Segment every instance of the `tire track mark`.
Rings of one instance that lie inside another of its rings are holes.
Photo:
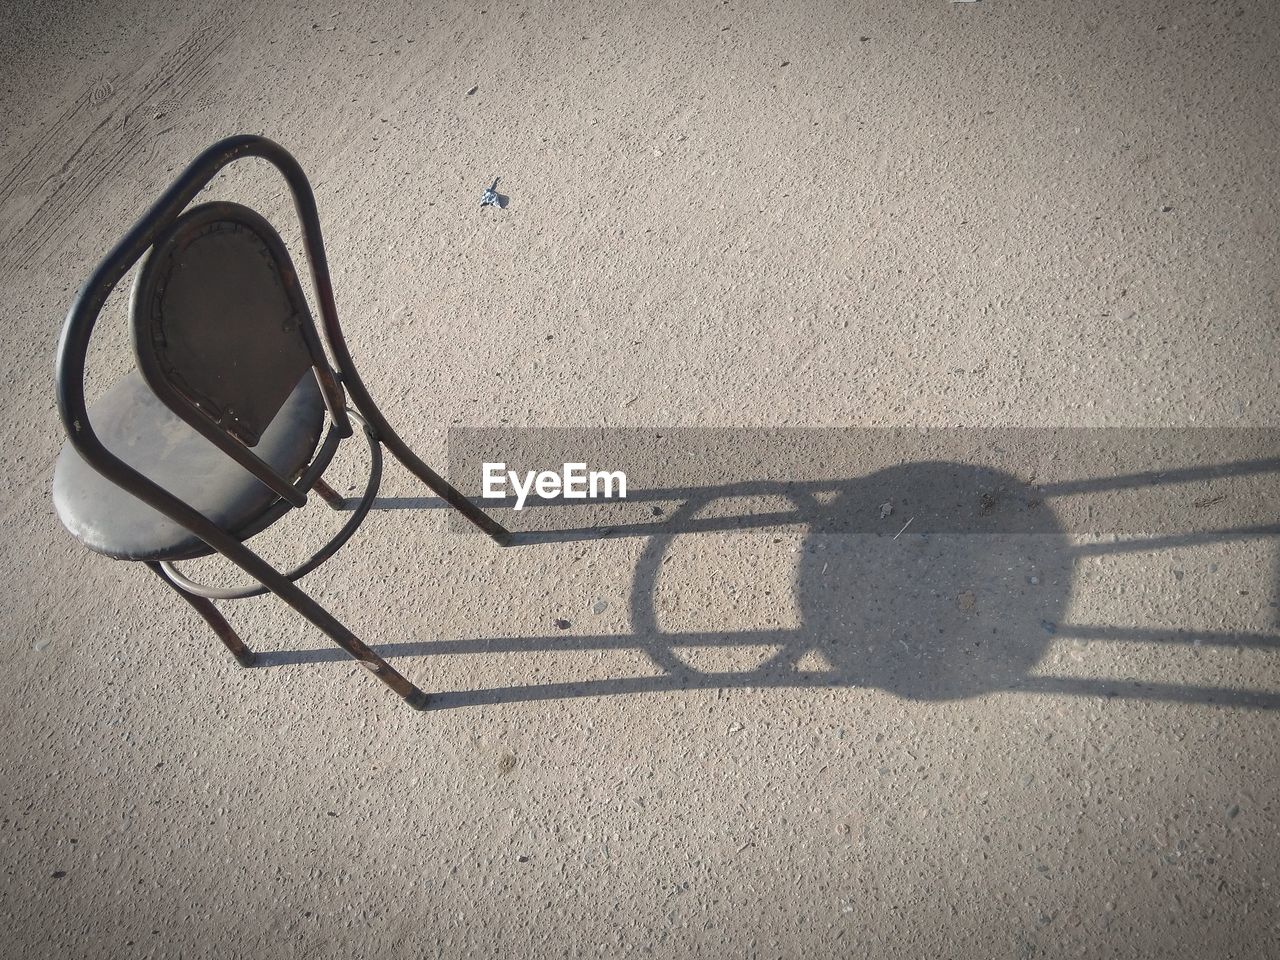
[[[137,93],[101,119],[66,155],[57,172],[46,174],[43,183],[56,179],[62,180],[21,222],[7,225],[0,236],[0,248],[7,252],[0,266],[0,282],[13,280],[20,266],[38,264],[51,250],[56,236],[67,231],[73,215],[100,189],[140,156],[137,137],[146,130],[133,119],[138,110],[151,108],[162,93],[168,101],[185,102],[209,79],[215,67],[214,59],[233,38],[211,21],[196,30],[185,41],[142,81]],[[91,99],[92,90],[85,92],[40,141],[40,148],[50,143]],[[50,162],[54,150],[32,148],[23,165],[29,170],[40,158]],[[143,144],[141,154],[153,157],[156,145],[153,138]]]
[[[27,253],[36,253],[41,240],[61,224],[61,216],[75,208],[109,176],[119,171],[123,163],[134,151],[128,136],[132,131],[130,126],[133,113],[150,105],[149,101],[168,83],[172,83],[178,95],[182,94],[191,83],[202,81],[208,74],[208,69],[196,69],[192,66],[205,68],[207,59],[219,50],[226,39],[207,52],[201,61],[194,60],[200,50],[190,50],[175,71],[159,70],[147,80],[139,94],[139,102],[131,108],[121,121],[119,141],[105,147],[112,151],[110,155],[95,160],[95,154],[102,152],[95,143],[87,152],[89,166],[83,170],[69,193],[56,194],[49,199],[53,202],[53,210],[39,210],[23,227],[30,226],[35,220],[44,220],[44,230],[27,248]],[[88,146],[99,129],[109,128],[114,115],[106,118],[85,140],[81,147]],[[73,164],[70,158],[63,168],[69,170]],[[154,152],[154,143],[148,143],[147,148]],[[82,149],[78,147],[74,154],[79,154]]]
[[[19,188],[29,181],[26,175],[36,161],[41,158],[45,149],[61,131],[64,124],[69,123],[87,103],[89,99],[88,94],[83,94],[72,102],[68,108],[43,131],[39,135],[24,157],[17,161],[0,183],[0,206]]]

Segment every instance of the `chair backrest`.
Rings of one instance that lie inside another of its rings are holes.
[[[303,496],[248,449],[256,445],[303,376],[316,375],[332,412],[337,388],[295,270],[281,238],[263,216],[242,205],[221,201],[198,205],[183,213],[158,237],[139,270],[133,289],[131,314],[134,347],[140,373],[164,404],[283,496],[298,504]]]
[[[303,292],[282,240],[266,220],[248,207],[226,202],[200,204],[183,214],[157,241],[139,271],[132,295],[132,329],[139,370],[158,396],[185,419],[193,406],[198,416],[252,448],[304,375],[318,365],[327,366]]]

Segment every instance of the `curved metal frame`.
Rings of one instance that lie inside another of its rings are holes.
[[[358,374],[340,328],[313,191],[298,162],[284,148],[264,137],[245,135],[223,139],[199,155],[106,256],[77,295],[62,329],[55,372],[59,413],[71,443],[84,460],[98,472],[196,536],[289,604],[413,706],[425,709],[427,696],[401,675],[311,597],[230,533],[111,453],[102,443],[90,425],[84,390],[86,359],[92,330],[106,300],[121,279],[224,166],[250,156],[268,161],[283,175],[292,193],[329,350],[336,363],[337,374],[315,368],[326,397],[341,396],[337,382],[323,380],[327,376],[341,381],[371,435],[432,490],[502,546],[510,543],[510,534],[438,475],[410,450],[382,415]],[[242,663],[251,662],[252,656],[205,597],[193,596],[173,582],[159,564],[147,564],[201,613]],[[338,441],[353,432],[341,404],[329,407]],[[320,477],[314,461],[300,482],[304,491]]]
[[[335,554],[354,534],[369,512],[379,489],[382,475],[382,459],[380,446],[366,423],[352,410],[347,414],[359,422],[368,441],[371,460],[370,474],[363,494],[351,516],[337,533],[319,550],[301,564],[283,575],[291,581],[296,581],[318,567]],[[190,594],[208,599],[231,600],[262,596],[270,591],[263,585],[221,588],[201,584],[185,576],[175,565],[178,561],[160,561],[159,565],[170,583]]]

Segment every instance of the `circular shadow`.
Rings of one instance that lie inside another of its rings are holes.
[[[934,462],[896,466],[864,477],[827,486],[821,498],[780,483],[768,498],[786,497],[795,507],[795,521],[808,527],[795,575],[793,604],[803,618],[799,628],[765,631],[741,622],[704,638],[711,643],[732,643],[735,634],[778,651],[757,668],[729,675],[705,673],[690,664],[679,648],[697,644],[699,637],[681,633],[679,640],[659,627],[655,598],[664,558],[678,534],[651,538],[638,561],[632,597],[632,623],[651,660],[670,675],[690,684],[820,684],[876,687],[913,700],[949,700],[1018,687],[1044,656],[1070,597],[1074,553],[1050,508],[1023,497],[1024,486],[1010,474],[966,464]],[[719,497],[713,492],[686,501],[669,519],[674,527],[706,513]],[[761,529],[746,515],[732,530]],[[885,503],[892,504],[892,514],[881,517]]]

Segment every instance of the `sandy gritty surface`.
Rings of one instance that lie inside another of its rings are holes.
[[[7,2],[0,31],[0,346],[4,375],[0,703],[0,952],[9,957],[737,956],[784,957],[1262,957],[1279,955],[1280,572],[1274,536],[1175,537],[1149,548],[1093,540],[808,536],[803,529],[556,543],[505,550],[448,529],[438,509],[376,510],[354,543],[303,585],[433,694],[442,710],[410,712],[279,602],[227,604],[228,616],[269,665],[242,672],[178,598],[153,590],[148,573],[83,551],[54,518],[48,488],[60,437],[50,380],[57,333],[72,295],[99,257],[191,156],[226,133],[263,132],[295,152],[315,184],[348,337],[370,387],[429,462],[443,462],[447,426],[1278,425],[1280,421],[1280,57],[1280,7],[1266,0],[1014,2],[356,3],[320,9],[283,3]],[[965,690],[906,682],[988,626],[1014,638],[1017,655]],[[296,242],[280,183],[253,163],[213,187],[263,210]],[[95,391],[129,367],[123,296],[113,299],[94,344]],[[282,563],[333,528],[334,516],[313,504],[263,548]],[[712,650],[676,650],[669,633],[728,637]],[[404,470],[389,468],[386,497],[422,496]],[[498,175],[508,208],[479,211],[480,192]]]

